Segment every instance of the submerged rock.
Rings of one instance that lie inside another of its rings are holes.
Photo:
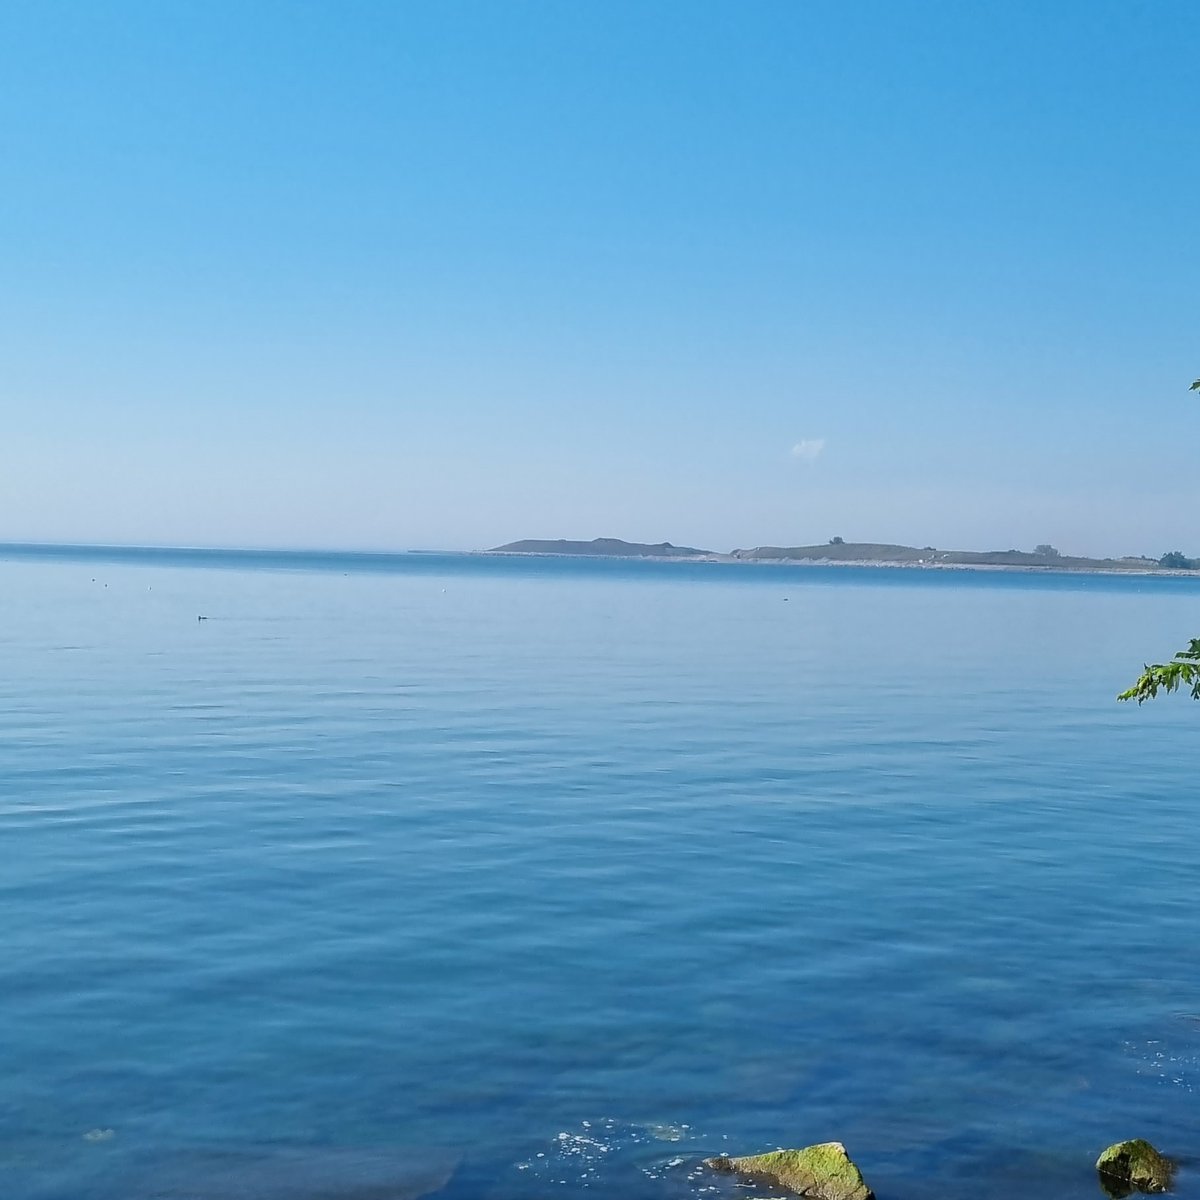
[[[1171,1189],[1175,1165],[1144,1139],[1133,1139],[1114,1144],[1104,1151],[1095,1162],[1101,1184],[1107,1194],[1119,1200],[1135,1191],[1146,1193],[1161,1193]]]
[[[734,1172],[747,1179],[785,1188],[814,1200],[874,1200],[873,1194],[866,1184],[858,1168],[848,1156],[844,1146],[838,1142],[829,1142],[795,1150],[780,1150],[763,1154],[733,1158],[720,1156],[706,1160],[705,1165],[720,1171]]]

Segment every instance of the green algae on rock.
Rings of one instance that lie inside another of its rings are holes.
[[[1169,1191],[1173,1181],[1174,1164],[1144,1139],[1132,1139],[1113,1144],[1101,1153],[1095,1164],[1104,1191],[1115,1200],[1121,1200],[1135,1190],[1144,1193],[1158,1193]]]
[[[844,1146],[838,1142],[830,1142],[799,1149],[782,1150],[756,1155],[733,1158],[721,1156],[705,1160],[705,1165],[720,1171],[731,1171],[752,1181],[757,1181],[785,1188],[814,1200],[874,1200],[873,1193],[867,1186],[858,1168],[848,1156]]]

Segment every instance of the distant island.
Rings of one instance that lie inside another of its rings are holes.
[[[491,549],[488,553],[654,558],[723,558],[727,556],[700,549],[674,545],[668,542],[656,544],[633,543],[611,538],[598,538],[588,541],[526,539]]]
[[[924,566],[964,566],[1030,568],[1049,568],[1057,570],[1124,570],[1143,571],[1161,569],[1158,560],[1137,556],[1101,559],[1066,555],[1049,546],[1039,547],[1032,551],[1008,550],[989,551],[939,550],[933,547],[919,548],[894,544],[850,543],[838,541],[820,545],[793,547],[758,547],[753,549],[732,551],[730,557],[737,560],[877,564]]]
[[[967,567],[1001,569],[1048,569],[1064,571],[1172,572],[1197,570],[1200,564],[1175,550],[1157,559],[1138,555],[1104,559],[1065,555],[1050,545],[1040,545],[1031,551],[1011,550],[984,551],[944,550],[878,543],[854,543],[835,538],[824,544],[791,547],[763,546],[723,553],[664,542],[656,544],[629,542],[613,538],[598,538],[590,541],[527,539],[496,547],[486,553],[748,562],[824,565],[871,565],[939,568]]]

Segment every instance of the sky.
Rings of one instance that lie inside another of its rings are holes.
[[[1028,548],[1043,541],[1080,554],[1200,552],[1200,480],[1190,468],[1200,424],[1196,303],[1200,117],[1196,70],[1200,7],[1191,0],[737,0],[378,0],[145,0],[7,0],[0,8],[0,540],[166,545],[476,549],[523,537],[618,537],[715,549],[862,540],[976,549]]]

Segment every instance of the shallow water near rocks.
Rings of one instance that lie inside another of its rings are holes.
[[[0,889],[0,1174],[8,1200],[138,1200],[142,1197],[618,1197],[627,1200],[733,1195],[735,1184],[696,1168],[701,1157],[841,1139],[881,1198],[1100,1196],[1091,1163],[1108,1142],[1141,1135],[1184,1160],[1178,1192],[1192,1194],[1200,1051],[1200,922],[1196,922],[1199,706],[1175,697],[1138,710],[1112,700],[1142,664],[1200,632],[1200,581],[1176,579],[470,557],[75,551],[0,549]]]

